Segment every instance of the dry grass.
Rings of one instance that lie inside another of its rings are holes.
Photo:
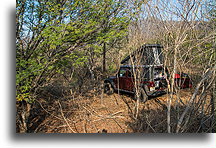
[[[145,103],[141,103],[139,107],[139,115],[136,119],[135,116],[134,118],[136,101],[133,100],[133,96],[123,94],[125,95],[114,94],[109,96],[105,94],[102,96],[92,96],[91,94],[95,92],[90,92],[89,97],[82,96],[80,95],[72,98],[64,97],[68,99],[62,99],[52,100],[52,103],[48,104],[46,102],[38,101],[37,105],[37,109],[40,108],[40,119],[42,116],[44,117],[31,132],[56,133],[130,133],[137,132],[152,133],[156,132],[162,133],[167,132],[167,100],[168,94],[154,98],[152,98]],[[187,103],[192,95],[191,90],[181,90],[180,96],[174,95],[172,102],[171,123],[172,131],[174,132],[176,127],[177,121],[180,115],[184,110]],[[199,130],[197,131],[200,122],[198,114],[193,114],[197,117],[193,119],[189,125],[189,128],[184,132],[200,132]],[[35,119],[31,121],[37,123]]]

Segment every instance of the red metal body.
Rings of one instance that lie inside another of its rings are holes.
[[[186,88],[192,88],[192,82],[188,75],[184,73],[180,74],[175,74],[175,78],[174,76],[175,81],[175,85],[183,89]]]
[[[140,83],[141,83],[142,86],[146,85],[148,87],[148,91],[151,92],[157,92],[157,94],[164,91],[167,87],[167,81],[166,77],[169,77],[168,70],[162,67],[162,66],[159,66],[155,67],[149,67],[144,69],[146,70],[153,69],[153,73],[152,71],[151,74],[148,75],[148,78],[142,79]],[[124,91],[133,93],[135,88],[135,78],[133,77],[132,70],[130,66],[122,66],[116,76],[110,77],[107,79],[107,83],[109,81],[112,85],[112,87],[116,90]],[[175,74],[174,78],[175,82],[175,85],[181,88],[191,88],[192,86],[192,82],[188,75],[184,73],[180,73],[182,74]],[[166,70],[166,72],[162,72],[164,71],[164,69]],[[143,77],[145,76],[140,76]]]

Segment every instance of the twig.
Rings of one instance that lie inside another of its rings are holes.
[[[179,120],[178,121],[177,126],[176,133],[178,133],[181,127],[181,125],[185,116],[190,109],[191,107],[191,105],[195,99],[202,84],[207,78],[208,80],[208,78],[212,73],[212,72],[209,68],[204,75],[203,78],[198,84],[189,102],[186,108],[182,114]]]
[[[68,122],[63,113],[62,108],[62,107],[59,101],[58,102],[61,112],[61,114],[64,120],[68,126],[70,130],[74,133],[76,133],[71,127]]]

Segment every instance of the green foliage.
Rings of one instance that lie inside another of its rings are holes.
[[[211,49],[215,49],[214,48],[212,43],[203,43],[200,47],[196,48],[195,47],[192,51],[192,55],[197,55],[195,56],[197,57],[192,59],[192,64],[201,65],[204,63],[208,64],[210,59],[213,59],[211,60],[215,61],[215,55],[213,54],[214,50]],[[210,66],[212,65],[207,65]],[[214,61],[213,63],[215,63]]]
[[[116,73],[117,66],[116,68],[116,64],[115,66],[113,63],[108,66],[108,71],[113,74],[115,71]]]
[[[40,74],[43,69],[44,68],[42,64],[38,64],[36,60],[34,59],[30,59],[27,61],[21,59],[17,59],[17,66],[16,64],[17,69],[16,76],[17,96],[17,100],[22,101],[20,100],[31,101],[33,99],[30,95],[30,91],[32,88],[32,84],[34,83],[35,79],[36,76],[40,75]]]
[[[50,80],[52,76],[59,73],[63,74],[65,68],[81,67],[85,66],[89,59],[86,48],[91,48],[91,52],[100,58],[102,51],[102,44],[105,42],[109,46],[121,41],[127,36],[127,28],[130,20],[126,6],[126,2],[122,1],[106,0],[98,0],[94,1],[90,0],[80,0],[72,1],[68,0],[62,1],[55,0],[51,1],[43,0],[17,0],[16,13],[16,24],[17,28],[16,33],[16,44],[17,48],[16,50],[17,54],[16,61],[16,90],[17,100],[20,101],[24,100],[31,102],[36,94],[38,88],[43,86]]]

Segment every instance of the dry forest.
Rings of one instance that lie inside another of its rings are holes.
[[[16,133],[23,133],[215,133],[216,126],[215,117],[215,35],[216,10],[212,0],[16,0]],[[170,76],[166,80],[168,85],[164,94],[148,98],[145,103],[137,99],[137,95],[117,91],[111,94],[104,93],[104,79],[116,75],[121,66],[121,61],[144,44],[158,44],[162,46],[163,64],[169,72]],[[174,74],[183,72],[188,74],[192,82],[192,87],[181,89],[174,84]]]

